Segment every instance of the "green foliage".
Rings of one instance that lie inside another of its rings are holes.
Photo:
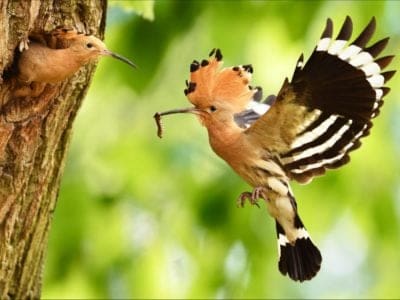
[[[119,7],[121,7],[124,11],[128,12],[132,12],[137,14],[150,21],[154,21],[154,0],[140,1],[127,1],[115,0],[109,3],[112,8]]]
[[[313,281],[300,284],[292,282],[278,272],[274,222],[268,215],[264,206],[236,208],[237,195],[250,188],[223,162],[210,150],[206,133],[193,116],[179,115],[163,119],[165,131],[162,141],[158,139],[152,117],[155,112],[189,105],[183,94],[184,84],[191,60],[207,57],[209,50],[217,46],[223,50],[225,66],[250,63],[255,67],[254,85],[261,85],[266,93],[276,93],[286,76],[290,76],[299,55],[303,52],[308,57],[320,35],[327,17],[333,18],[336,32],[347,14],[352,16],[356,35],[374,14],[378,20],[376,39],[390,35],[392,39],[386,54],[397,54],[400,48],[400,3],[393,1],[295,1],[117,1],[110,1],[106,42],[111,49],[132,59],[140,68],[135,71],[116,61],[106,58],[101,61],[89,92],[77,120],[51,232],[42,298],[373,298],[398,298],[400,271],[399,241],[400,235],[400,179],[399,164],[400,142],[399,120],[400,76],[395,76],[389,84],[392,89],[369,137],[363,140],[363,147],[352,154],[352,162],[339,170],[333,171],[306,186],[293,185],[302,217],[315,242],[321,247],[324,259],[321,271]],[[393,68],[399,69],[398,59],[393,62]]]

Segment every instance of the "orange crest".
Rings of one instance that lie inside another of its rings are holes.
[[[251,65],[247,65],[231,67],[221,69],[222,63],[222,55],[220,49],[213,49],[208,60],[202,60],[200,64],[196,59],[190,66],[190,81],[186,83],[187,87],[184,91],[190,102],[197,107],[207,107],[212,105],[217,102],[226,102],[238,107],[239,111],[243,110],[250,101],[257,90],[252,88],[249,84],[251,80],[253,69]]]

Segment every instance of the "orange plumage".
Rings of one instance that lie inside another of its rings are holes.
[[[211,148],[223,159],[248,183],[254,188],[252,192],[243,192],[237,200],[242,207],[246,200],[256,205],[259,198],[265,200],[269,214],[276,220],[279,255],[279,271],[295,281],[311,280],[319,271],[322,260],[321,254],[312,241],[299,216],[296,202],[289,184],[290,180],[307,183],[330,168],[338,168],[349,161],[349,153],[361,145],[360,138],[369,134],[373,118],[377,116],[383,103],[383,98],[390,90],[383,85],[394,75],[394,71],[381,72],[392,61],[393,55],[377,58],[389,40],[384,38],[371,46],[365,47],[376,29],[374,18],[352,43],[348,43],[352,33],[352,20],[347,17],[336,39],[332,38],[333,26],[332,21],[328,19],[325,29],[317,46],[308,61],[304,65],[302,54],[298,61],[291,81],[285,80],[277,96],[269,96],[264,102],[260,102],[262,89],[249,86],[253,70],[251,65],[222,68],[222,55],[220,50],[212,50],[209,60],[195,61],[190,66],[190,79],[184,93],[195,107],[158,113],[154,117],[176,113],[195,113],[207,129]]]
[[[20,54],[18,62],[18,81],[26,85],[34,84],[32,90],[28,87],[23,87],[15,92],[14,96],[20,97],[29,95],[35,97],[39,95],[43,90],[46,84],[55,84],[61,82],[75,73],[80,68],[86,64],[102,56],[110,56],[120,60],[128,64],[133,67],[136,67],[131,61],[115,53],[111,52],[101,40],[94,36],[81,34],[74,30],[64,29],[59,28],[53,31],[51,34],[42,36],[35,36],[36,40],[32,40],[29,48],[25,50]]]

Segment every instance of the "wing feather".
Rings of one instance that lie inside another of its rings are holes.
[[[289,177],[303,183],[308,182],[315,176],[324,174],[326,169],[339,167],[349,161],[349,152],[361,146],[360,138],[368,135],[372,124],[371,120],[377,115],[383,102],[382,98],[390,90],[383,85],[394,75],[395,71],[381,72],[392,60],[393,56],[377,57],[387,44],[388,39],[384,39],[367,48],[366,47],[375,30],[376,23],[374,17],[356,39],[350,44],[346,45],[351,37],[352,29],[351,19],[347,17],[336,39],[332,40],[333,25],[329,18],[326,27],[317,46],[308,61],[303,65],[303,54],[299,58],[291,82],[286,79],[271,108],[251,125],[245,132],[249,137],[259,142],[261,146],[275,156],[279,157],[283,168]]]

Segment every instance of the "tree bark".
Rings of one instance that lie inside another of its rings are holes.
[[[82,68],[71,78],[55,86],[47,85],[42,94],[35,98],[31,97],[12,97],[15,86],[11,70],[21,41],[26,40],[32,32],[49,32],[59,25],[74,27],[79,30],[103,38],[107,0],[56,0],[40,1],[0,0],[0,72],[4,80],[0,87],[0,299],[36,299],[40,297],[42,272],[49,230],[64,167],[67,150],[71,135],[71,128],[94,71],[94,65],[89,65]]]

